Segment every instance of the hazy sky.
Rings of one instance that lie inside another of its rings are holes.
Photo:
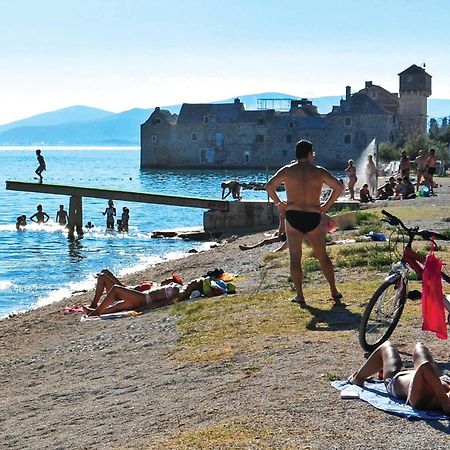
[[[0,124],[42,112],[77,104],[93,106],[117,112],[135,107],[147,107],[185,102],[201,102],[266,91],[274,91],[309,97],[343,94],[348,83],[354,91],[362,88],[366,79],[393,91],[398,91],[398,73],[413,64],[426,63],[426,69],[433,77],[433,98],[450,98],[450,60],[448,56],[450,45],[450,10],[447,0],[420,1],[414,0],[177,0],[0,0]]]

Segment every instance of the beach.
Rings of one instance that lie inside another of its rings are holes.
[[[0,441],[4,448],[107,449],[115,448],[182,449],[296,449],[421,448],[448,449],[450,444],[448,422],[412,422],[383,413],[360,401],[344,401],[330,385],[330,380],[347,378],[365,360],[357,336],[360,314],[370,293],[380,284],[386,272],[379,270],[366,271],[361,279],[361,268],[338,268],[335,273],[347,307],[333,307],[322,274],[313,270],[305,280],[305,293],[310,307],[302,309],[289,301],[294,295],[288,280],[287,254],[272,254],[277,245],[241,252],[238,245],[258,242],[266,233],[229,237],[215,248],[173,261],[167,261],[124,278],[126,284],[137,284],[142,280],[160,280],[176,271],[185,281],[200,276],[217,267],[236,275],[237,295],[195,300],[128,318],[81,322],[79,314],[62,314],[63,307],[90,303],[93,292],[78,293],[63,301],[0,321],[0,361],[3,383],[0,401]],[[441,218],[450,216],[450,182],[442,178],[438,197],[381,205],[402,215],[407,223],[443,229],[448,228]],[[420,331],[419,302],[412,302],[395,332],[393,339],[407,361],[413,344],[420,339],[428,345],[443,370],[450,374],[448,343]],[[335,234],[335,239],[352,237],[349,231]],[[331,246],[337,261],[340,247],[351,244]],[[439,254],[444,260],[449,258],[445,249]]]

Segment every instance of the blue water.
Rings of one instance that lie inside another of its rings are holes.
[[[57,300],[75,290],[93,287],[95,273],[105,266],[120,274],[149,266],[164,259],[181,257],[189,248],[202,245],[175,239],[151,239],[152,232],[159,229],[201,228],[204,210],[200,209],[124,202],[114,202],[119,216],[124,205],[130,208],[130,229],[128,234],[105,231],[105,217],[101,214],[105,209],[107,200],[83,198],[83,212],[84,224],[89,220],[95,224],[95,229],[85,233],[83,240],[73,242],[67,239],[67,233],[54,222],[59,205],[63,203],[68,210],[69,197],[24,192],[6,191],[4,180],[37,181],[32,178],[37,165],[35,149],[0,148],[0,260],[0,318],[12,312],[25,310]],[[48,169],[44,174],[44,182],[148,192],[214,198],[221,198],[220,182],[224,180],[239,177],[242,181],[266,181],[266,174],[258,171],[150,170],[139,170],[139,149],[81,148],[50,149],[42,148]],[[41,226],[30,224],[22,231],[16,231],[15,224],[17,216],[24,214],[29,218],[36,210],[36,204],[41,204],[52,220],[48,224]],[[266,199],[266,193],[258,191],[243,191],[244,198]]]

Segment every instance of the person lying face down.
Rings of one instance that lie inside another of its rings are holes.
[[[394,399],[403,400],[414,408],[426,410],[440,410],[450,415],[450,377],[445,375],[441,376],[429,350],[421,343],[416,344],[412,352],[413,369],[405,369],[398,350],[390,342],[386,342],[375,350],[359,370],[349,377],[348,382],[364,387],[364,380],[382,370],[384,383],[389,396]]]

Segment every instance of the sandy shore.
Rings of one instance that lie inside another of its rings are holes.
[[[277,432],[271,447],[239,446],[226,448],[296,448],[338,449],[351,448],[448,449],[450,445],[448,422],[414,423],[381,413],[358,401],[342,401],[330,386],[326,374],[345,375],[361,363],[363,356],[357,341],[358,316],[347,309],[326,312],[333,335],[318,329],[280,339],[263,337],[259,351],[240,352],[226,362],[209,364],[180,363],[170,356],[180,336],[175,317],[168,308],[131,318],[107,321],[81,322],[78,314],[62,315],[63,306],[91,302],[92,291],[0,322],[0,366],[3,383],[0,401],[0,447],[10,449],[171,448],[158,443],[165,437],[200,427],[244,417],[258,428],[258,424],[269,423]],[[191,279],[217,267],[244,276],[236,283],[239,292],[250,295],[256,290],[289,289],[286,267],[273,267],[269,271],[263,257],[272,247],[240,252],[238,244],[255,242],[264,237],[262,232],[234,239],[209,251],[191,255],[181,260],[164,262],[139,274],[130,275],[125,281],[131,285],[142,279],[159,280],[175,271],[185,279]],[[421,339],[428,343],[439,361],[449,361],[448,344],[425,335],[417,328],[399,330],[396,338],[403,351],[408,352],[412,342]],[[425,200],[446,214],[450,197],[448,183],[444,178],[445,184],[436,198]],[[422,224],[436,225],[437,220],[420,219]],[[424,201],[418,199],[405,206],[416,207]],[[336,274],[339,282],[346,276],[343,272]],[[440,365],[449,371],[450,366]]]

